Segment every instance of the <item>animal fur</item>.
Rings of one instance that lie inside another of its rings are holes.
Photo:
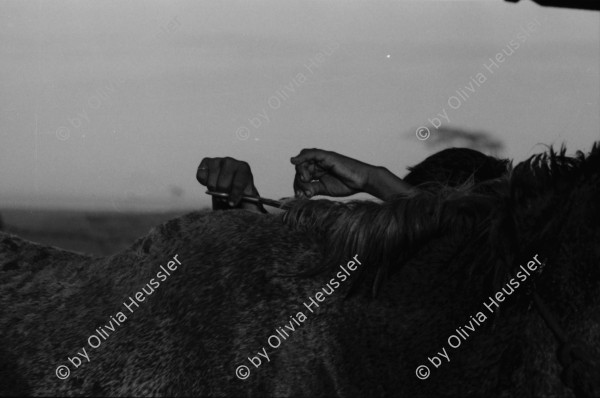
[[[107,258],[94,258],[32,243],[0,232],[0,395],[207,396],[573,396],[573,391],[561,382],[554,337],[531,305],[529,291],[534,290],[543,298],[570,335],[584,341],[597,357],[600,353],[600,147],[597,143],[588,155],[565,156],[564,150],[536,156],[512,169],[507,163],[496,178],[458,178],[428,183],[422,179],[419,193],[382,204],[368,202],[341,204],[325,201],[298,202],[285,217],[240,211],[194,212],[157,227],[127,250]],[[414,369],[446,344],[446,339],[476,311],[519,264],[537,252],[546,264],[533,283],[504,302],[495,318],[488,321],[451,354],[451,362],[432,370],[429,380],[417,380]],[[182,265],[95,350],[88,348],[86,339],[113,315],[176,253]],[[338,266],[357,253],[365,269],[325,300],[313,315],[302,305],[331,279]],[[300,310],[309,316],[276,350],[269,347],[266,339]],[[91,360],[72,370],[69,379],[59,381],[54,370],[85,345]],[[254,369],[248,359],[265,346],[271,360]],[[244,381],[234,374],[239,365],[248,365],[252,374]]]

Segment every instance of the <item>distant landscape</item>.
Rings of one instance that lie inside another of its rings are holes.
[[[105,256],[113,254],[127,248],[139,238],[144,235],[153,227],[173,218],[188,213],[188,211],[152,213],[135,213],[41,210],[4,209],[0,212],[3,223],[3,231],[37,243],[54,246],[63,249],[98,256]]]

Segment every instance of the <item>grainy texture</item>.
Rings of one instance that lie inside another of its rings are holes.
[[[297,273],[323,262],[324,237],[296,230],[275,217],[237,211],[207,213],[192,213],[160,225],[124,252],[105,258],[92,258],[38,245],[1,233],[0,241],[0,395],[59,395],[312,396],[574,396],[559,378],[560,367],[555,357],[556,341],[532,307],[525,288],[502,305],[499,317],[487,320],[460,348],[452,351],[451,362],[433,370],[429,380],[416,379],[414,369],[444,345],[448,336],[468,321],[497,286],[490,270],[512,271],[491,263],[478,263],[481,252],[495,253],[499,251],[490,240],[472,242],[481,225],[458,233],[433,235],[393,273],[373,299],[360,294],[345,298],[346,283],[327,298],[313,315],[302,305],[328,282],[338,269],[325,269],[312,277],[285,276],[281,274]],[[596,146],[591,155],[569,165],[567,159],[528,164],[506,176],[509,191],[503,217],[509,217],[514,229],[510,244],[498,237],[498,246],[508,247],[519,262],[539,251],[547,264],[534,285],[570,335],[582,339],[596,356],[600,354],[600,298],[600,152]],[[122,303],[139,291],[175,253],[183,264],[96,349],[89,349],[86,338],[124,307]],[[266,339],[302,310],[308,317],[276,350],[268,347]],[[57,379],[54,369],[86,345],[89,358],[65,380]],[[235,369],[265,346],[271,360],[254,369],[246,381],[235,377]],[[544,169],[541,163],[551,165],[547,173],[531,171]],[[377,263],[363,265],[377,270]],[[483,218],[483,225],[495,220]],[[339,258],[340,265],[350,258]]]

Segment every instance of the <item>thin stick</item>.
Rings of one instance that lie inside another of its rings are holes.
[[[241,200],[248,202],[258,204],[264,204],[273,207],[283,209],[288,209],[289,205],[277,200],[270,199],[262,197],[255,197],[251,196],[243,195]],[[227,199],[230,195],[228,193],[218,192],[207,190],[206,194],[218,197]]]

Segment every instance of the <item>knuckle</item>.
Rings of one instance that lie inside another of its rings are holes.
[[[248,186],[248,179],[244,178],[236,178],[232,181],[231,185],[232,187],[237,188],[241,188],[243,189],[247,184]]]
[[[307,167],[307,164],[305,163],[302,163],[295,165],[296,173],[297,176],[303,172]]]
[[[208,160],[208,164],[211,169],[218,169],[218,168],[220,164],[220,158],[211,158]]]
[[[227,183],[226,185],[226,183],[222,181],[218,181],[216,185],[216,186],[219,191],[225,191],[229,188]]]
[[[235,193],[241,195],[241,194],[245,189],[248,184],[245,183],[240,181],[236,181],[232,186],[232,193]]]
[[[293,187],[303,189],[305,188],[307,184],[299,180],[296,180]]]

